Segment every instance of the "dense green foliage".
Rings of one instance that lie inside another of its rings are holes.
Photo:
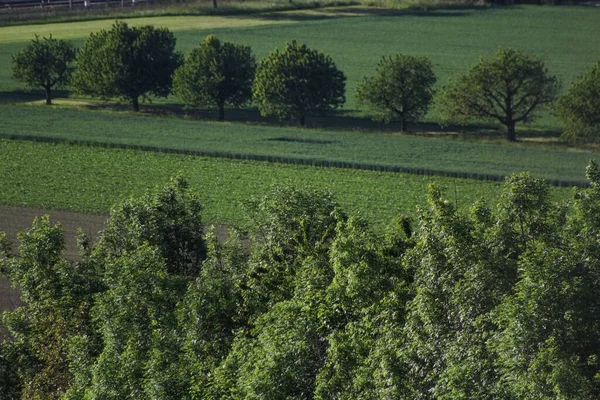
[[[197,198],[183,179],[173,179],[164,189],[114,208],[108,226],[96,245],[81,237],[82,260],[74,263],[59,257],[64,241],[60,228],[41,218],[22,238],[19,258],[7,253],[2,267],[23,290],[23,306],[4,315],[12,336],[0,347],[0,373],[7,376],[6,363],[17,366],[15,374],[0,382],[0,392],[12,394],[10,398],[68,398],[238,399],[283,398],[306,399],[524,399],[595,399],[600,395],[598,352],[600,348],[600,252],[597,241],[600,229],[600,168],[592,162],[587,171],[592,187],[575,191],[569,203],[552,203],[546,183],[526,173],[509,177],[496,207],[480,202],[461,212],[434,186],[430,187],[427,206],[420,210],[417,225],[400,216],[377,234],[363,218],[347,214],[328,192],[275,186],[265,198],[248,203],[249,227],[247,237],[233,229],[227,241],[219,242],[210,231],[201,239]],[[163,235],[177,226],[185,227],[165,241]],[[199,245],[200,252],[184,250],[189,242]],[[184,273],[175,265],[188,265]]]
[[[275,115],[282,119],[287,117],[299,120],[301,126],[305,126],[305,118],[309,115],[323,115],[343,105],[345,101],[345,87],[346,77],[343,72],[338,69],[331,58],[316,50],[309,49],[305,44],[299,45],[295,40],[287,44],[281,52],[277,48],[261,61],[257,69],[253,87],[253,96],[262,115]]]
[[[566,93],[559,100],[557,108],[564,125],[563,138],[572,139],[579,137],[596,137],[600,136],[600,60],[594,66],[576,80]]]
[[[224,107],[239,107],[245,104],[252,98],[252,87],[256,66],[256,62],[249,46],[226,42],[221,43],[214,35],[209,35],[201,44],[188,55],[185,62],[176,72],[173,78],[174,91],[186,106],[196,107],[201,106],[212,108],[216,107],[219,112],[219,120],[225,120]]]
[[[433,98],[434,91],[433,86],[436,80],[431,61],[426,57],[411,56],[399,54],[390,58],[383,57],[379,63],[376,76],[365,78],[358,87],[358,103],[366,105],[368,110],[375,115],[376,119],[388,122],[397,118],[401,121],[401,130],[406,131],[406,122],[417,120],[426,113]]]
[[[181,55],[175,51],[176,38],[168,29],[150,26],[136,27],[130,27],[124,22],[117,21],[110,30],[103,30],[91,34],[82,48],[77,59],[77,69],[74,75],[73,84],[78,92],[103,98],[118,97],[125,99],[130,102],[135,111],[139,111],[139,97],[145,98],[151,95],[159,97],[167,97],[171,91],[173,71],[181,64]]]
[[[451,122],[464,123],[472,119],[496,120],[507,127],[507,140],[516,141],[515,127],[517,123],[526,123],[534,119],[537,111],[555,100],[559,90],[559,83],[556,77],[550,75],[543,61],[535,56],[522,52],[510,49],[499,49],[493,59],[483,58],[465,74],[460,76],[442,89],[438,102],[445,120]]]
[[[76,50],[72,43],[64,40],[59,40],[51,37],[40,39],[37,35],[29,45],[13,56],[13,79],[24,83],[31,88],[43,88],[46,95],[46,104],[50,106],[52,96],[51,91],[55,88],[65,87],[69,83],[73,69],[72,64],[75,59],[76,54]]]

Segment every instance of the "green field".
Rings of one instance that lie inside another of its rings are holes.
[[[598,153],[579,151],[565,151],[565,147],[555,147],[497,142],[486,142],[446,138],[430,138],[359,131],[347,132],[289,127],[193,120],[174,117],[165,117],[124,112],[77,110],[61,107],[0,105],[0,113],[5,117],[0,129],[0,136],[13,135],[31,135],[93,142],[151,146],[167,148],[214,152],[289,157],[292,161],[297,158],[372,164],[454,172],[505,175],[526,170],[546,179],[585,181],[585,169],[591,158],[598,158]]]
[[[58,209],[106,213],[113,204],[131,194],[162,185],[171,177],[181,171],[199,192],[204,205],[206,220],[213,223],[244,223],[242,203],[250,197],[263,195],[271,185],[292,183],[299,186],[306,185],[332,191],[337,199],[348,211],[360,213],[366,218],[380,226],[388,221],[398,212],[415,216],[416,206],[425,204],[427,186],[434,181],[446,188],[448,199],[465,207],[482,198],[492,203],[497,200],[501,184],[470,180],[442,178],[428,178],[414,175],[286,165],[162,154],[129,150],[101,149],[67,145],[58,145],[0,140],[0,175],[1,179],[0,204],[17,205],[47,209]],[[569,197],[569,189],[552,189],[557,199]]]

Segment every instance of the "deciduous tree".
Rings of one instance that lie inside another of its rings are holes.
[[[438,102],[440,106],[444,122],[465,123],[470,120],[475,119],[498,121],[507,127],[507,140],[516,141],[515,127],[517,123],[527,123],[535,118],[536,112],[556,99],[559,89],[559,83],[556,77],[550,75],[543,61],[537,57],[523,52],[511,49],[499,49],[493,58],[482,58],[465,74],[458,77],[442,89]]]
[[[66,354],[68,353],[70,338],[78,334],[85,335],[91,331],[90,308],[93,302],[93,294],[99,291],[101,286],[97,272],[92,265],[85,262],[73,263],[62,258],[61,253],[64,249],[64,238],[61,226],[52,226],[47,216],[34,221],[33,229],[18,235],[21,242],[19,256],[5,261],[5,266],[13,283],[21,288],[21,298],[22,306],[4,316],[12,341],[5,346],[6,355],[11,355],[17,364],[12,366],[11,379],[16,375],[21,385],[20,399],[58,399],[65,393],[72,383],[73,377]]]
[[[20,81],[32,88],[44,88],[46,96],[46,104],[50,106],[52,97],[51,93],[54,88],[60,88],[68,85],[73,71],[72,63],[75,59],[77,51],[73,44],[64,40],[55,39],[50,34],[50,37],[41,39],[37,36],[22,50],[14,55],[12,59],[13,65],[13,76],[15,80]]]
[[[173,73],[181,63],[182,56],[175,50],[176,39],[168,29],[150,26],[132,27],[123,22],[117,21],[110,30],[104,30],[90,35],[83,47],[77,59],[78,67],[74,77],[74,85],[80,93],[102,98],[119,97],[129,101],[135,111],[139,111],[139,97],[145,98],[151,95],[159,97],[167,97],[171,91]]]
[[[174,78],[174,90],[186,106],[199,106],[216,107],[219,112],[219,120],[225,120],[224,107],[238,107],[243,105],[251,99],[252,93],[252,84],[256,68],[256,62],[249,46],[226,42],[221,43],[214,35],[209,35],[201,44],[188,55],[186,61],[176,72]]]
[[[395,119],[400,120],[402,131],[406,130],[406,125],[408,121],[418,120],[426,113],[434,93],[433,85],[436,83],[436,79],[431,62],[427,57],[423,57],[397,54],[393,57],[384,57],[380,60],[375,77],[366,77],[358,86],[358,102],[367,106],[368,110],[374,114],[376,120],[389,122]]]
[[[262,115],[276,115],[281,119],[288,117],[299,119],[300,125],[304,126],[306,116],[313,114],[325,114],[342,105],[345,101],[345,84],[346,78],[343,72],[338,69],[331,58],[315,50],[310,49],[305,45],[299,45],[296,41],[287,44],[282,51],[276,49],[261,61],[258,67],[253,87],[253,95]]]
[[[592,67],[575,81],[567,93],[560,98],[557,107],[558,113],[564,124],[563,138],[569,139],[573,139],[577,137],[596,137],[600,136],[600,60]]]

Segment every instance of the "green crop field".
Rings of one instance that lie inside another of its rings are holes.
[[[0,140],[0,175],[1,179],[0,204],[91,212],[107,212],[114,203],[132,194],[163,184],[180,171],[198,191],[205,206],[205,219],[213,223],[244,223],[242,203],[249,198],[263,195],[271,185],[289,183],[300,186],[306,185],[332,191],[340,203],[348,210],[361,213],[364,217],[380,226],[384,224],[399,212],[415,216],[415,205],[425,203],[427,187],[431,182],[437,182],[445,189],[449,200],[465,207],[482,198],[492,203],[497,200],[501,184],[471,180],[426,177],[404,174],[284,165],[153,153],[129,150],[101,149],[68,145],[58,145]],[[569,197],[569,189],[557,189],[552,190],[557,199]]]
[[[340,132],[328,130],[195,120],[122,112],[79,110],[61,107],[31,106],[10,106],[0,103],[0,111],[5,118],[0,128],[0,136],[15,135],[28,135],[115,144],[140,145],[211,152],[246,154],[350,162],[454,172],[505,175],[526,170],[546,179],[585,181],[585,169],[591,158],[598,158],[598,152],[566,151],[564,147],[555,147],[497,142],[486,142],[446,138],[431,138],[360,131],[352,132]]]

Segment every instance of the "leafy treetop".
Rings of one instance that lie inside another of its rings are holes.
[[[407,121],[419,119],[426,113],[434,93],[433,85],[436,81],[431,62],[427,57],[422,57],[398,54],[393,57],[382,57],[379,63],[375,77],[366,77],[358,87],[358,102],[366,105],[370,111],[374,113],[376,119],[388,122],[396,118],[401,121],[403,131],[405,130]]]
[[[185,62],[176,72],[174,76],[174,90],[187,106],[201,106],[216,107],[219,111],[219,120],[225,120],[224,110],[225,106],[239,107],[248,102],[252,95],[252,84],[256,68],[256,62],[249,46],[241,45],[229,42],[221,42],[213,35],[209,35],[200,45],[189,54]]]
[[[515,125],[521,122],[525,123],[534,119],[536,111],[556,99],[560,86],[557,78],[549,74],[543,61],[535,56],[519,51],[511,49],[499,49],[493,58],[482,58],[466,73],[460,76],[442,89],[438,102],[445,122],[464,123],[472,119],[496,120],[507,127],[507,138],[511,141],[516,140]]]
[[[74,85],[80,93],[103,98],[119,97],[129,101],[132,105],[135,111],[139,111],[139,97],[146,97],[150,95],[161,97],[167,97],[171,91],[173,73],[181,63],[181,55],[175,51],[176,40],[173,34],[167,29],[150,26],[132,27],[121,21],[117,21],[110,30],[102,30],[96,33],[92,33],[84,45],[78,57],[78,67],[74,77]]]
[[[600,60],[597,63],[575,81],[567,93],[560,98],[557,107],[558,113],[563,122],[565,128],[563,132],[563,137],[567,139],[572,139],[583,136],[600,136]]]
[[[300,124],[304,126],[306,116],[312,114],[325,114],[342,105],[345,101],[345,86],[346,78],[343,72],[338,69],[330,57],[309,48],[305,45],[299,45],[296,41],[287,44],[282,51],[276,49],[261,61],[257,70],[253,88],[253,95],[262,115],[275,115],[282,119],[288,117],[300,120]]]

